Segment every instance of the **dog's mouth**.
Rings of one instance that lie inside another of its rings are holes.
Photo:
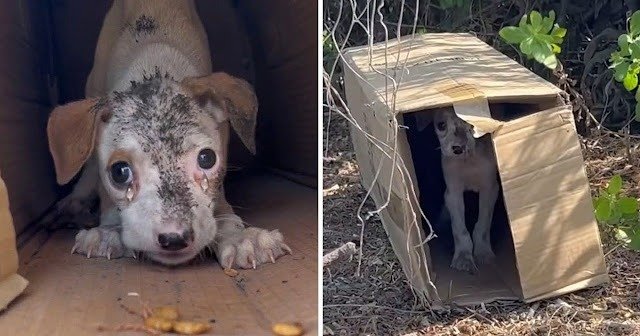
[[[149,251],[145,252],[146,256],[155,261],[167,265],[177,265],[185,263],[197,256],[198,251],[191,245],[183,249],[176,251],[169,251],[165,250],[155,251]]]

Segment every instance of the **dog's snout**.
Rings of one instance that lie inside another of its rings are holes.
[[[171,233],[162,233],[158,235],[158,242],[163,249],[171,251],[177,251],[186,248],[193,240],[193,234],[191,230],[188,230],[181,234],[173,232]]]
[[[462,154],[463,150],[463,147],[461,146],[455,145],[451,147],[453,148],[452,149],[453,153],[457,155]]]

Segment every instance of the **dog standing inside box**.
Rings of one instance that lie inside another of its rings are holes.
[[[472,125],[460,118],[452,107],[442,107],[423,112],[414,113],[415,129],[419,132],[429,131],[436,135],[438,145],[437,150],[440,164],[436,172],[441,176],[441,182],[444,186],[441,209],[437,218],[433,222],[437,234],[451,231],[453,240],[453,256],[450,264],[450,268],[469,273],[476,273],[479,265],[485,265],[495,262],[495,255],[491,242],[491,230],[494,217],[494,209],[499,198],[500,185],[495,154],[489,134],[477,134]],[[492,111],[494,115],[502,115],[503,107],[493,106]],[[467,223],[474,214],[476,220],[469,233]],[[477,193],[477,198],[464,197],[467,192]],[[429,179],[436,179],[433,171]]]
[[[227,166],[230,125],[248,149],[255,153],[254,137],[258,99],[249,83],[222,72],[213,74],[207,37],[192,0],[149,0],[144,1],[114,1],[104,21],[95,52],[94,64],[86,84],[86,99],[56,107],[49,118],[47,131],[58,183],[67,184],[80,172],[79,178],[71,193],[55,206],[52,218],[63,216],[82,221],[92,200],[99,196],[100,205],[99,226],[79,231],[71,251],[91,257],[117,258],[141,252],[150,259],[166,265],[187,263],[208,247],[214,250],[222,267],[254,268],[263,263],[271,262],[290,251],[280,232],[245,226],[226,201],[223,184]]]

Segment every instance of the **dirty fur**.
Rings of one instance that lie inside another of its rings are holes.
[[[280,231],[246,227],[225,200],[223,182],[226,173],[230,118],[254,118],[257,108],[244,111],[236,111],[236,105],[249,106],[256,100],[251,87],[240,80],[227,78],[224,82],[237,83],[245,92],[231,97],[218,97],[207,92],[228,92],[212,88],[196,94],[182,80],[210,75],[211,69],[207,39],[192,0],[148,0],[134,2],[116,1],[106,16],[96,49],[93,68],[87,81],[86,95],[98,98],[87,113],[95,114],[97,119],[94,152],[86,160],[80,177],[71,194],[56,206],[55,212],[78,218],[88,199],[100,197],[100,218],[98,227],[81,230],[71,251],[91,257],[115,258],[135,255],[140,252],[150,259],[169,265],[185,263],[209,248],[213,249],[223,267],[252,268],[264,263],[271,262],[290,251]],[[118,183],[110,173],[116,162],[126,162],[132,171],[130,181],[123,185]],[[54,109],[48,128],[50,137],[64,137],[68,132],[53,121],[58,114],[75,112],[64,106]],[[213,167],[201,168],[197,158],[205,148],[214,152]],[[179,248],[170,249],[166,237],[179,240]],[[93,119],[78,114],[88,128]],[[248,130],[235,128],[246,137]]]

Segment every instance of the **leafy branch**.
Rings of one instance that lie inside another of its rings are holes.
[[[521,52],[526,55],[528,59],[534,59],[538,62],[553,70],[558,66],[558,61],[556,55],[561,52],[561,45],[566,34],[567,30],[554,23],[556,18],[554,10],[551,10],[548,17],[543,17],[538,11],[532,11],[529,15],[525,14],[521,19],[518,26],[508,26],[504,27],[499,31],[499,35],[509,44],[517,44]]]
[[[606,225],[615,230],[615,236],[626,245],[633,250],[640,250],[640,228],[638,212],[638,200],[634,198],[625,196],[621,194],[622,186],[622,179],[620,175],[615,175],[610,181],[606,189],[600,191],[599,196],[594,199],[595,216],[600,223]]]
[[[636,121],[640,121],[640,90],[637,90],[638,84],[638,76],[640,72],[640,11],[637,11],[632,14],[631,18],[627,20],[627,33],[623,34],[618,37],[618,50],[612,53],[610,59],[611,64],[609,68],[614,69],[614,77],[616,81],[621,82],[626,90],[632,92],[636,89],[635,96],[636,103],[634,117]]]

